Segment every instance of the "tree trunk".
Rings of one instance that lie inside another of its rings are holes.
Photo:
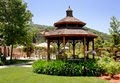
[[[13,53],[13,44],[11,47],[11,54],[10,59],[10,63],[12,63],[12,59]]]

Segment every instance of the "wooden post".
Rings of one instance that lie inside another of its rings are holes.
[[[60,43],[59,38],[57,43],[58,49],[58,54],[56,55],[56,59],[59,59],[59,55],[60,49]]]
[[[50,59],[50,40],[48,38],[47,43],[47,61],[51,60]]]
[[[73,46],[73,58],[75,58],[75,40],[74,39],[72,44]]]
[[[63,53],[64,59],[64,61],[66,56],[65,55],[65,37],[63,37]]]
[[[57,43],[58,49],[58,54],[60,51],[60,43],[59,39]]]
[[[84,37],[84,42],[83,40],[84,46],[84,60],[86,60],[86,53],[85,55],[86,47],[86,37]]]
[[[94,39],[92,39],[92,51],[94,51]],[[93,58],[94,60],[95,56],[93,53]]]
[[[89,51],[89,40],[87,40],[87,51]],[[87,54],[86,58],[88,59],[89,58],[89,54]]]

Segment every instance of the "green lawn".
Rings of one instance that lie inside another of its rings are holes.
[[[0,69],[0,83],[108,83],[108,82],[95,77],[70,77],[58,76],[54,76],[46,75],[36,74],[32,72],[32,68],[16,67],[10,67],[8,68]]]

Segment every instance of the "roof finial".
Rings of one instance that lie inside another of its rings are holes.
[[[69,5],[68,10],[71,11],[72,11],[71,7]]]
[[[70,6],[69,7],[70,9]]]
[[[67,12],[66,10],[66,16],[69,17],[67,16],[72,17],[73,17],[72,11],[73,12],[71,8],[70,7],[69,5]]]

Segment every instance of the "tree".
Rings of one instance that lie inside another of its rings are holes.
[[[40,30],[36,27],[32,27],[30,31],[32,32],[32,42],[34,43],[38,43],[38,38],[40,34]]]
[[[4,41],[6,45],[10,46],[11,44],[11,55],[10,59],[12,62],[12,58],[13,46],[16,44],[26,44],[28,40],[26,38],[30,37],[28,36],[28,32],[29,28],[28,27],[31,22],[31,19],[32,15],[30,11],[25,8],[27,8],[27,4],[22,0],[0,0],[0,32],[3,36]]]
[[[111,37],[111,42],[112,40],[111,45],[113,46],[109,47],[115,49],[113,50],[112,50],[115,56],[116,57],[116,54],[118,49],[120,45],[120,21],[119,21],[114,17],[111,18],[110,27],[111,27],[109,31],[110,31]],[[116,58],[115,58],[115,59],[116,59]]]
[[[101,36],[97,36],[99,37],[95,40],[95,48],[102,48],[103,46],[104,41],[102,37]]]
[[[114,44],[114,46],[120,44],[120,21],[119,21],[114,17],[111,18],[110,27],[112,28],[109,29],[112,39],[112,40]]]
[[[101,56],[101,52],[103,48],[104,41],[102,37],[101,36],[97,36],[99,37],[95,39],[95,49],[96,51],[98,56]]]

